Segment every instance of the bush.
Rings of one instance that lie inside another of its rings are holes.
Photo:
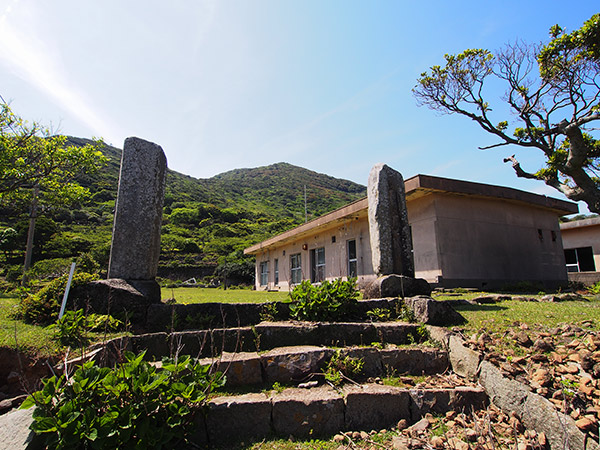
[[[337,279],[332,282],[327,281],[323,281],[320,286],[312,285],[309,281],[305,280],[295,287],[290,293],[290,297],[293,303],[290,307],[290,313],[293,318],[300,320],[318,321],[319,320],[338,320],[350,315],[357,304],[359,293],[356,287],[356,279],[351,279],[344,281]]]
[[[68,378],[64,375],[47,379],[42,390],[36,392],[26,399],[21,408],[35,407],[31,429],[38,434],[44,434],[47,448],[75,449],[89,448],[140,449],[181,448],[187,433],[193,426],[193,419],[205,403],[208,395],[213,389],[224,384],[224,377],[219,373],[210,374],[209,367],[194,362],[186,355],[174,360],[165,358],[160,369],[143,360],[144,352],[137,355],[125,351],[125,361],[113,369],[97,367],[93,361],[86,362]]]
[[[74,311],[70,310],[65,312],[62,318],[57,320],[57,325],[56,340],[63,346],[73,346],[84,347],[89,344],[89,338],[88,333],[92,331],[100,331],[113,332],[122,327],[123,322],[108,315],[91,314],[86,316],[83,310]]]
[[[62,299],[66,286],[68,275],[64,275],[54,280],[35,294],[31,294],[24,298],[19,305],[15,314],[15,318],[20,319],[28,323],[47,325],[57,320]],[[76,286],[83,285],[87,283],[98,279],[97,275],[85,273],[74,274],[71,286],[71,289]]]

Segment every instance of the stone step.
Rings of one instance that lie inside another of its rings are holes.
[[[305,438],[320,436],[330,436],[343,430],[356,431],[395,427],[402,418],[410,424],[415,423],[428,413],[441,415],[451,410],[468,412],[484,408],[490,403],[483,388],[475,386],[462,386],[451,389],[410,389],[374,384],[358,385],[348,385],[338,389],[326,386],[308,389],[290,388],[281,392],[255,393],[233,396],[216,397],[209,401],[206,414],[198,419],[197,431],[192,439],[197,443],[222,444],[228,442],[260,439],[270,436]]]
[[[392,344],[399,345],[418,343],[424,340],[420,326],[416,324],[399,322],[359,323],[354,322],[340,323],[318,322],[288,322],[262,322],[253,326],[167,333],[151,333],[117,338],[90,349],[92,351],[103,346],[108,351],[108,361],[114,360],[124,349],[136,352],[145,350],[147,358],[159,360],[164,356],[173,355],[178,348],[180,354],[187,354],[199,358],[222,354],[224,352],[260,352],[279,347],[303,345],[342,347]]]
[[[364,362],[361,372],[351,377],[357,381],[371,378],[402,375],[429,375],[445,372],[449,366],[448,355],[446,351],[431,347],[422,346],[416,347],[405,347],[389,346],[385,348],[369,347],[349,347],[338,349],[314,346],[295,346],[291,347],[279,347],[260,354],[256,352],[224,353],[218,358],[207,358],[201,359],[202,364],[212,365],[213,369],[225,373],[227,378],[226,387],[257,385],[265,385],[270,386],[274,383],[299,383],[312,378],[319,379],[318,374],[322,376],[330,360],[336,355],[342,358],[348,357],[360,359]]]

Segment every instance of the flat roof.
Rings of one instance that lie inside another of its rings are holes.
[[[578,213],[578,204],[542,195],[527,192],[511,188],[419,174],[405,180],[405,192],[407,201],[419,198],[435,192],[482,197],[491,197],[513,202],[526,203],[536,207],[553,210],[559,215]],[[330,228],[338,223],[356,219],[367,216],[368,202],[366,197],[336,210],[252,246],[244,250],[244,254],[255,254],[262,250],[289,242],[298,240],[319,230],[324,230]]]
[[[600,225],[600,217],[593,217],[591,218],[583,219],[566,222],[560,223],[560,227],[561,231],[564,230],[580,228]]]

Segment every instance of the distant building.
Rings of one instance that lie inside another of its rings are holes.
[[[422,175],[417,175],[405,180],[406,201],[412,237],[416,277],[425,279],[434,286],[490,288],[508,286],[523,281],[554,287],[568,282],[558,217],[578,212],[577,204],[510,188]],[[303,280],[319,282],[325,279],[357,277],[360,287],[377,277],[372,267],[367,205],[365,198],[245,249],[245,253],[256,256],[256,289],[286,290]]]
[[[600,281],[600,217],[587,218],[589,219],[578,220],[562,223],[560,225],[567,269],[570,280],[581,282],[585,284],[593,284]]]

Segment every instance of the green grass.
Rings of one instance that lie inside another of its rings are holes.
[[[456,310],[462,314],[468,322],[464,326],[467,331],[485,330],[489,332],[500,332],[525,322],[529,327],[544,328],[552,328],[562,324],[580,324],[585,321],[592,321],[592,325],[586,327],[595,330],[600,330],[600,301],[595,299],[589,301],[547,302],[504,301],[494,304],[472,305],[455,305]]]
[[[161,288],[161,297],[163,301],[173,298],[179,303],[183,304],[216,302],[221,303],[263,303],[277,301],[285,301],[289,299],[288,292],[276,292],[258,291],[247,289],[236,289],[204,288],[187,287],[185,288]]]
[[[10,317],[10,313],[18,303],[18,298],[12,297],[0,298],[0,346],[18,349],[32,355],[45,356],[56,354],[59,350],[59,346],[52,339],[54,331],[49,328],[26,324],[19,320],[15,320]]]

